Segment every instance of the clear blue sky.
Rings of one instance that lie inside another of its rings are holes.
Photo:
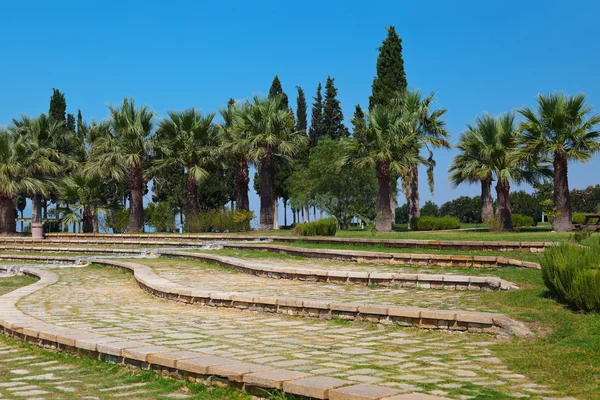
[[[94,2],[54,1],[4,1],[0,7],[0,53],[0,126],[23,113],[33,115],[46,111],[53,86],[66,93],[69,113],[81,109],[85,120],[106,118],[106,103],[116,104],[129,95],[164,116],[167,110],[194,107],[213,113],[231,97],[242,99],[257,93],[267,94],[273,75],[278,74],[295,107],[295,85],[300,85],[311,98],[319,82],[324,82],[328,74],[334,77],[347,121],[357,103],[367,107],[379,44],[386,36],[385,26],[394,25],[403,40],[405,66],[409,87],[436,92],[439,107],[448,107],[447,122],[454,139],[475,116],[485,111],[496,114],[534,103],[536,94],[555,91],[584,92],[600,113],[600,85],[598,77],[600,31],[596,28],[600,4],[595,1],[440,1],[302,1],[290,2],[110,1]],[[421,181],[422,202],[433,198],[438,204],[461,195],[477,195],[480,188],[465,186],[452,191],[445,177],[453,152],[437,152],[436,195],[429,195],[425,178]],[[586,165],[572,165],[569,176],[571,187],[580,188],[599,182],[600,161],[598,157]],[[250,203],[257,210],[258,200],[254,195]]]

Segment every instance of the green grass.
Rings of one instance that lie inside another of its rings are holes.
[[[20,276],[15,276],[7,278],[0,278],[0,295],[2,295],[12,291],[20,287],[28,285],[33,283],[37,280],[28,276],[22,275],[18,275]]]

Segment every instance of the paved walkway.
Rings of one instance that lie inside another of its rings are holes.
[[[350,324],[231,310],[189,306],[152,298],[139,289],[131,276],[123,272],[97,267],[53,270],[60,277],[59,282],[27,297],[19,303],[20,309],[38,319],[66,327],[89,330],[108,335],[184,349],[190,349],[278,367],[394,387],[409,391],[421,391],[456,398],[472,398],[478,395],[495,396],[499,393],[512,397],[541,398],[550,394],[545,388],[529,382],[525,377],[515,374],[494,357],[491,347],[493,343],[489,336],[470,334],[427,331],[370,324]],[[213,284],[221,276],[212,276]]]
[[[483,311],[492,312],[496,310],[482,309],[478,304],[478,294],[473,292],[437,290],[425,290],[388,287],[366,287],[358,285],[343,285],[330,283],[305,282],[296,280],[278,279],[268,279],[237,272],[211,264],[193,260],[161,258],[157,259],[137,259],[131,261],[152,267],[157,275],[174,282],[197,289],[229,292],[233,291],[266,296],[295,297],[307,299],[330,300],[338,302],[355,302],[371,304],[392,305],[404,305],[435,309],[457,309],[465,311]],[[347,263],[337,263],[343,266]],[[280,267],[283,263],[277,263]]]

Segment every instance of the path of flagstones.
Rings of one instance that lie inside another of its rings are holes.
[[[422,392],[434,395],[468,399],[480,395],[502,395],[518,398],[544,398],[552,396],[552,392],[511,371],[494,357],[490,347],[496,339],[488,335],[432,331],[341,321],[327,321],[222,308],[195,307],[151,297],[139,288],[130,274],[102,267],[93,266],[76,269],[50,269],[59,276],[58,282],[24,298],[18,304],[19,309],[37,319],[63,327],[77,329],[184,350],[190,350],[285,369],[396,388],[401,392]],[[477,294],[470,292],[384,288],[268,279],[251,276],[191,260],[158,258],[134,261],[150,266],[157,275],[179,284],[199,289],[226,290],[265,295],[280,295],[348,302],[413,305],[422,307],[478,310]],[[320,263],[348,270],[357,268],[356,264]],[[278,260],[278,266],[287,262]]]

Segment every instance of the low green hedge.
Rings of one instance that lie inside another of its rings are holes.
[[[583,246],[565,243],[558,246],[546,248],[541,264],[543,278],[547,287],[557,298],[561,302],[576,310],[600,312],[600,241],[597,237]]]
[[[332,217],[327,218],[323,219],[317,221],[294,225],[293,232],[295,235],[306,236],[335,236],[337,229],[337,219]]]
[[[537,225],[532,217],[519,214],[512,214],[512,218],[513,228],[529,227]]]
[[[575,224],[584,224],[585,220],[585,213],[573,213],[572,216],[572,222]]]
[[[460,229],[460,222],[459,218],[447,216],[441,217],[424,216],[416,219],[411,220],[411,229],[421,231],[445,230],[454,229]]]

